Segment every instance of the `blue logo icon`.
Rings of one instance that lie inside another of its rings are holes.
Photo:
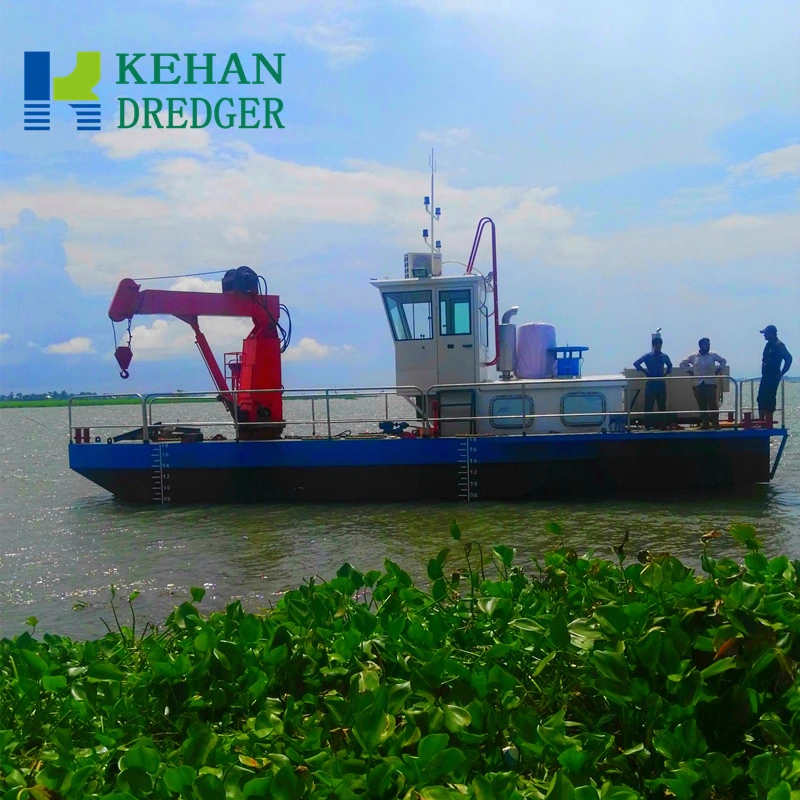
[[[78,51],[75,69],[67,76],[54,78],[51,85],[49,51],[24,51],[24,130],[50,130],[50,101],[67,102],[76,113],[76,130],[81,131],[101,131],[101,105],[97,96],[92,90],[99,83],[101,75],[100,51]]]

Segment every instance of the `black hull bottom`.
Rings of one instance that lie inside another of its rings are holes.
[[[769,439],[720,438],[704,440],[633,438],[600,445],[591,458],[578,458],[486,463],[471,462],[468,475],[463,464],[418,464],[322,467],[232,467],[173,468],[159,477],[159,485],[154,492],[153,474],[147,470],[122,468],[80,469],[82,475],[124,500],[135,503],[348,502],[417,502],[473,500],[512,501],[541,498],[626,494],[633,492],[644,495],[666,490],[719,488],[766,482],[770,479]]]

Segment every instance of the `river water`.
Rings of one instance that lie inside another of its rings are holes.
[[[84,637],[101,635],[114,621],[109,603],[111,583],[117,587],[120,618],[127,621],[125,601],[134,589],[142,593],[135,602],[138,629],[145,620],[157,624],[198,585],[207,589],[201,608],[215,610],[238,598],[251,611],[268,607],[285,591],[315,575],[330,577],[347,560],[362,570],[381,567],[385,557],[395,560],[417,577],[424,577],[427,561],[449,543],[449,524],[456,518],[466,539],[478,541],[487,553],[494,543],[515,547],[521,564],[558,543],[544,528],[548,520],[561,523],[567,544],[605,556],[630,531],[629,551],[669,552],[696,566],[700,551],[699,536],[713,528],[725,533],[734,521],[754,524],[767,554],[800,557],[800,444],[790,437],[774,482],[733,492],[660,494],[657,471],[653,476],[653,493],[647,498],[577,502],[367,505],[284,505],[157,507],[130,507],[67,468],[68,421],[66,408],[0,409],[0,637],[20,634],[29,616],[39,618],[38,631]],[[133,427],[137,422],[136,409],[116,406],[81,409],[79,422]],[[194,404],[166,407],[161,421],[187,424],[219,413],[216,405]],[[786,419],[789,430],[800,430],[800,383],[786,385]],[[716,553],[741,556],[738,544],[725,535],[714,543]],[[358,416],[352,404],[344,413]]]

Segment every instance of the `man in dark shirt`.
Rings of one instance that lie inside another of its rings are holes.
[[[653,427],[653,417],[648,415],[656,404],[661,412],[666,411],[666,382],[662,379],[672,372],[672,364],[668,355],[662,353],[662,339],[656,336],[652,341],[652,351],[642,356],[634,362],[633,366],[636,370],[644,373],[649,379],[646,384],[645,389],[644,409],[646,413],[645,422],[645,428]]]
[[[757,399],[760,419],[764,421],[767,426],[771,427],[773,423],[773,416],[776,409],[776,401],[777,391],[781,378],[789,371],[793,359],[786,347],[777,337],[777,328],[773,325],[768,325],[761,331],[766,341],[762,356],[762,375],[759,387]]]

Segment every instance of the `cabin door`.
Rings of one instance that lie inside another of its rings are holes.
[[[477,381],[477,345],[474,327],[473,313],[473,300],[471,287],[460,289],[442,289],[437,292],[438,302],[437,312],[438,320],[438,384],[448,384],[473,383]]]

